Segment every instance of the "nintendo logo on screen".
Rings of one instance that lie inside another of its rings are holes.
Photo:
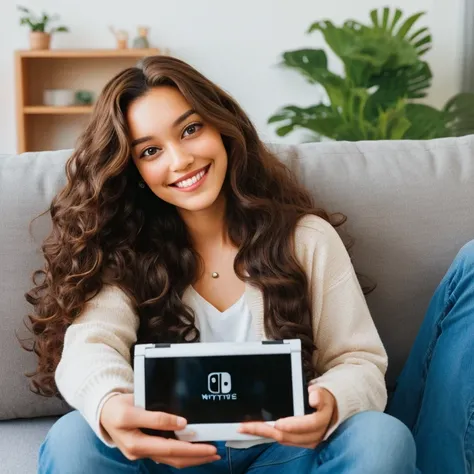
[[[211,394],[203,394],[202,397],[203,400],[237,400],[237,394],[234,393],[230,394],[232,387],[232,382],[230,374],[226,372],[213,372],[208,375],[208,389]]]
[[[208,389],[210,393],[215,394],[226,394],[230,392],[232,386],[231,377],[229,373],[225,372],[215,372],[209,374],[208,379]]]

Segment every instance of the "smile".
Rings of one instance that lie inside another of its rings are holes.
[[[178,188],[182,190],[193,188],[193,189],[197,187],[196,185],[201,182],[208,172],[211,165],[207,165],[206,167],[196,172],[189,177],[176,181],[170,185]]]

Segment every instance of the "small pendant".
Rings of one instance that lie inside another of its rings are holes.
[[[219,274],[217,272],[213,272],[211,276],[213,277],[211,278],[217,279],[215,278],[219,278]]]

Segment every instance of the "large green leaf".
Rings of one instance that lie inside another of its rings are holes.
[[[370,87],[376,87],[368,102],[367,109],[367,113],[370,118],[377,115],[380,108],[384,110],[391,107],[401,99],[418,99],[427,96],[427,90],[431,85],[432,74],[429,66],[426,62],[418,61],[414,66],[395,70],[384,70],[381,75],[371,77]]]
[[[331,72],[327,68],[327,58],[325,52],[321,50],[304,49],[302,50],[290,51],[283,53],[283,60],[282,64],[287,67],[295,69],[299,71],[312,83],[319,83],[324,87],[332,104],[337,107],[343,105],[345,95],[351,87],[343,78]]]
[[[451,134],[446,125],[446,114],[445,112],[425,104],[413,103],[408,103],[406,106],[406,115],[411,123],[411,126],[403,138],[410,139],[428,139],[451,136]]]
[[[268,123],[276,123],[280,122],[280,126],[276,129],[278,136],[285,136],[296,128],[305,128],[310,130],[318,135],[335,138],[334,133],[338,126],[343,123],[342,117],[332,108],[323,104],[319,104],[306,108],[302,108],[290,105],[282,108],[276,114],[269,118]]]
[[[353,103],[341,110],[336,110],[329,106],[322,104],[305,108],[290,105],[282,108],[267,121],[271,123],[280,123],[276,131],[279,136],[285,136],[296,128],[304,128],[310,130],[315,136],[323,136],[339,140],[357,141],[362,140],[391,139],[401,139],[411,124],[404,114],[404,106],[403,102],[398,103],[393,109],[386,111],[380,111],[378,116],[372,121],[364,120],[364,112],[366,93],[355,90],[351,98]]]
[[[385,7],[380,11],[376,10],[372,10],[370,14],[372,20],[373,28],[383,30],[398,39],[404,40],[411,44],[416,50],[418,57],[425,53],[432,47],[432,38],[427,27],[421,28],[412,33],[412,29],[415,24],[426,12],[420,12],[411,16],[399,26],[399,23],[402,16],[402,12],[399,8],[395,10],[391,19],[390,18],[391,11],[389,7]],[[398,25],[399,29],[395,30]]]
[[[447,126],[453,136],[462,136],[470,134],[474,134],[474,94],[470,93],[459,93],[448,101],[443,110],[446,114]]]
[[[355,85],[366,87],[372,75],[379,75],[385,69],[393,69],[411,66],[417,62],[418,58],[415,48],[408,42],[393,36],[388,32],[380,29],[368,28],[355,21],[347,21],[342,28],[337,28],[329,21],[321,21],[311,25],[309,32],[318,30],[323,34],[326,41],[333,51],[340,57],[344,64],[346,73]]]

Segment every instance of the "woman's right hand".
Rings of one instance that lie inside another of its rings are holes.
[[[146,435],[139,428],[145,428],[174,431],[183,429],[186,425],[185,419],[167,413],[150,411],[134,406],[134,399],[133,394],[120,394],[110,397],[103,406],[100,417],[100,422],[118,448],[128,459],[133,461],[143,458],[149,458],[157,462],[169,465],[176,468],[182,468],[204,464],[220,460],[215,446],[207,444],[195,444],[178,440]]]

